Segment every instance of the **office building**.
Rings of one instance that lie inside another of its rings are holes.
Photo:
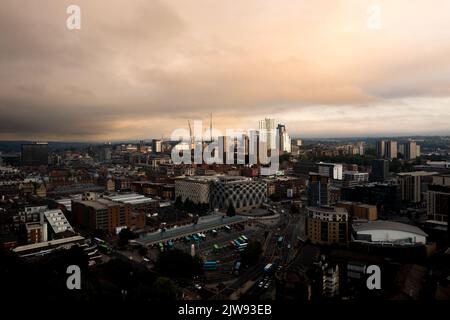
[[[75,226],[93,231],[97,229],[106,231],[110,233],[115,233],[120,228],[126,227],[139,229],[145,227],[145,214],[133,213],[131,205],[100,198],[101,199],[85,200],[78,200],[72,201],[72,213]]]
[[[258,156],[258,148],[259,146],[255,143],[252,145],[249,144],[249,140],[248,136],[243,135],[241,137],[221,136],[214,140],[217,145],[215,149],[211,153],[211,157],[214,157],[216,163],[231,164],[241,164],[248,163],[248,157],[249,151],[257,160]],[[257,143],[259,138],[259,134],[253,131],[252,133]]]
[[[101,162],[110,162],[112,158],[112,148],[111,144],[105,144],[99,148],[98,153],[98,160]]]
[[[268,150],[271,150],[276,148],[276,123],[275,119],[271,119],[267,118],[259,121],[259,136],[261,144],[265,144]]]
[[[376,142],[376,156],[379,160],[380,159],[384,158],[385,154],[385,142],[384,140],[380,140]]]
[[[152,142],[152,152],[155,153],[161,153],[162,151],[162,141],[158,139],[153,139]]]
[[[290,153],[291,151],[291,139],[286,129],[285,125],[279,124],[277,128],[280,142],[279,143],[280,154],[286,153]]]
[[[257,208],[266,201],[267,193],[267,186],[265,182],[260,180],[255,180],[243,177],[221,176],[218,180],[213,182],[210,198],[211,207],[226,212],[229,207],[233,206],[237,212],[245,212],[253,208]]]
[[[320,162],[316,165],[318,165],[318,173],[325,176],[329,177],[330,179],[337,180],[342,180],[343,178],[343,164],[327,163]]]
[[[346,208],[322,206],[320,207],[307,207],[306,228],[306,233],[308,238],[311,242],[321,244],[344,243],[348,243],[348,213]]]
[[[300,160],[296,162],[295,162],[293,166],[293,169],[294,175],[308,179],[311,172],[318,172],[318,166],[315,162],[307,160]]]
[[[384,158],[392,160],[393,159],[397,158],[398,149],[397,148],[397,141],[386,141],[385,146],[385,151]]]
[[[398,148],[398,146],[397,141],[392,141],[378,140],[376,143],[376,157],[379,159],[388,159],[393,160],[391,159],[397,158]]]
[[[353,186],[363,184],[368,182],[369,180],[369,173],[365,172],[349,171],[344,171],[343,176],[343,186]]]
[[[415,160],[417,157],[417,143],[414,141],[408,141],[408,142],[404,144],[404,159],[407,160]]]
[[[176,199],[180,197],[183,202],[188,199],[193,202],[197,204],[210,204],[210,196],[212,184],[213,182],[218,180],[218,176],[194,176],[186,178],[175,180],[175,197]]]
[[[68,220],[66,218],[62,211],[59,209],[56,209],[52,210],[47,210],[43,212],[44,218],[44,222],[45,221],[50,225],[50,229],[52,234],[57,235],[62,234],[68,231],[73,233],[74,231]]]
[[[388,179],[389,177],[389,160],[381,159],[377,159],[372,162],[372,180],[378,182],[382,182]]]
[[[422,194],[427,191],[428,184],[432,182],[432,176],[438,174],[434,172],[416,171],[414,172],[406,172],[397,174],[397,179],[399,184],[401,195],[401,201],[406,202],[419,203],[423,200]]]
[[[357,142],[354,147],[354,151],[353,154],[362,155],[366,154],[365,153],[365,143],[361,141],[362,142]]]
[[[27,244],[33,244],[47,241],[47,225],[46,223],[42,224],[39,222],[30,222],[25,224],[25,229],[27,237]]]
[[[335,206],[338,207],[342,207],[346,209],[350,216],[356,219],[370,220],[371,221],[377,220],[377,207],[374,205],[364,204],[356,202],[344,201],[340,201],[342,202],[338,202]]]
[[[21,162],[23,166],[48,166],[48,144],[43,142],[37,142],[35,143],[22,144],[21,151]]]
[[[309,177],[308,184],[307,192],[308,196],[308,206],[322,206],[330,204],[330,186],[331,188],[330,179],[328,176],[324,176],[316,173],[311,173]]]
[[[74,231],[72,227],[61,210],[59,209],[49,209],[46,207],[28,207],[25,212],[37,214],[39,217],[33,217],[33,222],[29,222],[25,223],[25,229],[27,237],[27,244],[34,244],[62,238],[69,237],[74,235]],[[26,221],[32,219],[24,219]]]
[[[355,202],[359,202],[374,205],[388,207],[398,207],[401,202],[401,198],[400,189],[398,185],[393,183],[369,183],[371,184],[359,185],[352,187],[343,187],[341,190],[341,196],[342,200]]]
[[[404,160],[405,150],[405,145],[404,143],[400,143],[399,145],[398,143],[398,153]]]
[[[450,175],[442,175],[440,176],[434,176],[432,184],[428,186],[427,201],[427,220],[439,224],[448,225],[449,218],[450,212]]]

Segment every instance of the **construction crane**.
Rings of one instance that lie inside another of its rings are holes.
[[[190,120],[188,120],[188,123],[190,135],[190,148],[193,149],[194,147],[194,141],[193,137],[192,128],[190,122]]]
[[[212,113],[210,113],[210,141],[213,141],[212,136]]]

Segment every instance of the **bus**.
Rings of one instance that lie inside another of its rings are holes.
[[[93,239],[95,243],[100,244],[104,244],[107,242],[99,238],[95,238]]]
[[[237,277],[239,274],[239,273],[241,265],[241,261],[236,261],[234,265],[234,273]]]
[[[274,264],[271,263],[267,264],[264,268],[264,272],[269,273],[272,269],[273,265]]]
[[[105,242],[103,243],[98,244],[99,251],[102,253],[107,254],[111,254],[112,252],[112,250],[110,246]]]
[[[283,239],[284,240],[283,236],[280,236],[277,240],[277,243],[280,247],[283,243]]]
[[[247,243],[243,243],[238,246],[240,248],[245,248],[249,245]]]
[[[239,245],[237,247],[236,245],[236,250],[239,252],[243,252],[247,246],[249,244],[245,243],[243,243]]]
[[[216,270],[217,268],[217,261],[206,261],[203,265],[203,269],[206,270]]]

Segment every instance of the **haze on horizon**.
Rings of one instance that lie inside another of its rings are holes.
[[[450,0],[427,1],[349,0],[326,1],[276,0],[248,0],[238,3],[222,0],[69,0],[2,0],[0,14],[0,140],[51,140],[106,141],[169,136],[174,128],[187,128],[187,119],[202,119],[208,124],[211,111],[215,128],[256,128],[259,118],[272,117],[285,124],[291,136],[310,137],[440,134],[450,134]],[[66,9],[71,3],[81,7],[81,30],[67,30],[66,25]],[[375,30],[367,27],[368,7],[374,3],[381,9],[381,29]]]

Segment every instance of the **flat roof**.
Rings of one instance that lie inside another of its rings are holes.
[[[109,207],[120,205],[116,202],[115,202],[102,198],[98,198],[100,199],[90,200],[84,200],[80,201],[78,200],[74,201],[82,204],[86,206],[91,207],[97,210],[106,209]]]
[[[352,225],[353,229],[357,232],[364,231],[385,230],[400,231],[417,234],[417,235],[426,236],[428,235],[424,231],[417,227],[412,225],[391,221],[387,221],[379,220],[377,221],[370,221],[366,223],[356,223]]]
[[[24,251],[42,248],[44,248],[55,245],[61,245],[66,244],[72,242],[84,240],[85,238],[77,235],[77,236],[54,240],[32,244],[20,246],[13,249],[13,252],[19,253]]]
[[[140,194],[134,193],[129,193],[125,194],[121,194],[106,196],[104,196],[104,199],[107,199],[116,202],[127,204],[135,205],[139,204],[152,203],[158,201],[156,200],[151,198]]]
[[[307,206],[306,209],[310,211],[324,213],[331,214],[335,213],[336,214],[348,213],[346,208],[341,207],[325,206]]]
[[[440,174],[437,172],[419,171],[414,171],[412,172],[405,172],[397,173],[398,176],[426,176],[436,175]]]

